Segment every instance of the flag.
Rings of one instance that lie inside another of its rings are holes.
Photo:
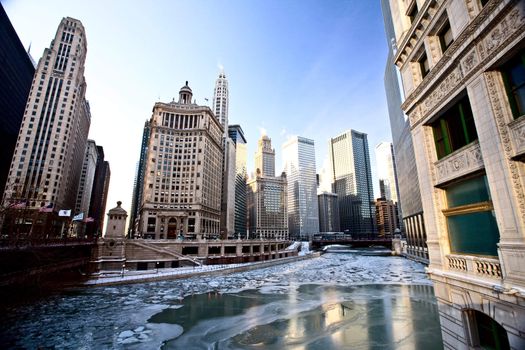
[[[80,213],[78,214],[73,217],[73,221],[82,221],[84,216],[84,213]]]
[[[71,210],[60,210],[59,212],[59,216],[67,217],[71,216]]]
[[[90,217],[86,217],[88,218],[84,219],[84,222],[88,223],[93,222],[94,222],[94,218]]]
[[[53,203],[51,203],[44,207],[41,207],[39,210],[39,212],[48,213],[53,212]]]

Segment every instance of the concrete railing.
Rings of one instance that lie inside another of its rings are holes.
[[[475,256],[451,254],[452,255],[447,255],[448,265],[449,270],[451,270],[463,272],[481,277],[501,279],[502,276],[501,271],[501,267],[499,261],[496,259],[479,257]]]

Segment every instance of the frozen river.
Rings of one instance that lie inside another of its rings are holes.
[[[436,302],[433,295],[433,289],[420,264],[402,258],[364,256],[349,254],[326,254],[320,257],[283,265],[229,275],[107,287],[97,287],[50,296],[30,305],[7,311],[0,320],[0,340],[2,348],[105,349],[397,349],[442,349],[441,338]]]

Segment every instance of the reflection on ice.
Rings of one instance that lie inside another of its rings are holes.
[[[382,344],[416,344],[424,338],[433,339],[440,334],[431,285],[420,264],[397,257],[371,257],[341,254],[326,254],[321,257],[288,264],[228,275],[198,277],[189,279],[95,288],[71,292],[47,298],[38,303],[6,313],[0,323],[0,337],[5,348],[31,348],[46,347],[69,348],[128,348],[143,349],[158,348],[164,343],[164,348],[184,348],[180,344],[195,348],[214,346],[221,348],[249,348],[261,343],[267,348],[337,348],[342,344],[353,344],[376,341]],[[423,337],[424,329],[419,329],[417,322],[426,327],[435,335]],[[407,335],[406,329],[414,330],[414,336]],[[263,330],[269,335],[262,340]]]

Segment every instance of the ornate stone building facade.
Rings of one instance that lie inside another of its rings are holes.
[[[398,48],[395,61],[400,70],[406,97],[402,107],[409,118],[424,212],[430,261],[428,272],[434,284],[438,303],[445,347],[451,349],[481,347],[525,349],[525,164],[525,2],[506,0],[389,0]]]
[[[39,210],[39,218],[33,220],[33,212],[29,211],[31,217],[16,221],[26,223],[16,228],[26,233],[39,231],[33,224],[41,223],[46,227],[40,233],[51,236],[60,234],[61,223],[54,213],[62,209],[74,210],[91,119],[89,104],[85,98],[86,86],[84,75],[84,65],[87,53],[87,44],[85,30],[81,22],[75,18],[66,17],[60,22],[55,36],[39,61],[32,82],[10,167],[3,200],[6,206],[22,206],[26,209]]]
[[[289,236],[288,227],[287,198],[287,183],[286,174],[283,172],[280,177],[274,177],[275,161],[275,151],[271,146],[271,139],[264,134],[258,142],[259,147],[256,153],[256,174],[255,178],[249,179],[247,183],[247,206],[249,238],[257,238],[286,240]]]
[[[139,206],[139,235],[145,238],[163,239],[217,237],[220,233],[221,187],[222,175],[222,140],[224,131],[220,123],[209,108],[192,103],[192,91],[187,84],[181,88],[178,102],[162,103],[155,103],[149,127],[149,139],[145,158],[143,188]]]

